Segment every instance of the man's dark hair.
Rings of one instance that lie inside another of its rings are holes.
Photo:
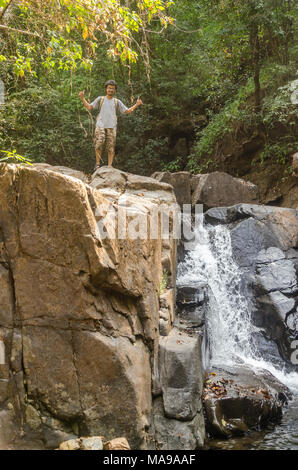
[[[109,85],[114,86],[115,86],[115,90],[117,90],[117,85],[116,81],[112,80],[108,80],[105,84],[105,88],[106,90]]]

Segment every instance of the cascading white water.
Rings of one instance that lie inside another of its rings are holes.
[[[298,388],[298,374],[294,373],[286,374],[261,358],[254,339],[254,334],[257,329],[252,325],[249,304],[242,292],[241,272],[233,259],[230,232],[225,226],[221,225],[205,227],[201,218],[196,231],[196,241],[194,249],[188,251],[184,262],[179,264],[178,268],[177,285],[194,285],[200,283],[207,283],[211,292],[209,309],[210,313],[206,319],[206,325],[211,366],[230,365],[241,362],[256,368],[267,369],[280,380],[291,388]]]

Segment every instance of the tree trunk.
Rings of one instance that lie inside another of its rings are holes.
[[[261,107],[261,97],[260,74],[260,45],[259,36],[258,25],[252,22],[250,32],[250,43],[252,63],[252,68],[254,80],[255,90],[254,92],[255,110],[259,111]]]

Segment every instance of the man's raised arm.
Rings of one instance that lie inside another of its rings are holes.
[[[143,104],[142,100],[139,98],[138,98],[135,105],[134,105],[130,108],[125,111],[125,115],[126,113],[127,115],[131,113],[138,107]]]
[[[90,111],[94,108],[93,107],[90,103],[89,104],[85,98],[84,93],[84,91],[82,91],[78,94],[82,101],[85,108],[89,111]]]

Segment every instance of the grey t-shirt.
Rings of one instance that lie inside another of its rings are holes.
[[[97,127],[108,128],[117,128],[117,120],[115,102],[115,98],[109,99],[105,96],[102,105],[101,110],[97,117],[96,124]],[[128,108],[117,98],[118,104],[118,109],[120,113],[124,114]],[[99,104],[102,97],[100,96],[90,103],[94,110],[99,109]]]

